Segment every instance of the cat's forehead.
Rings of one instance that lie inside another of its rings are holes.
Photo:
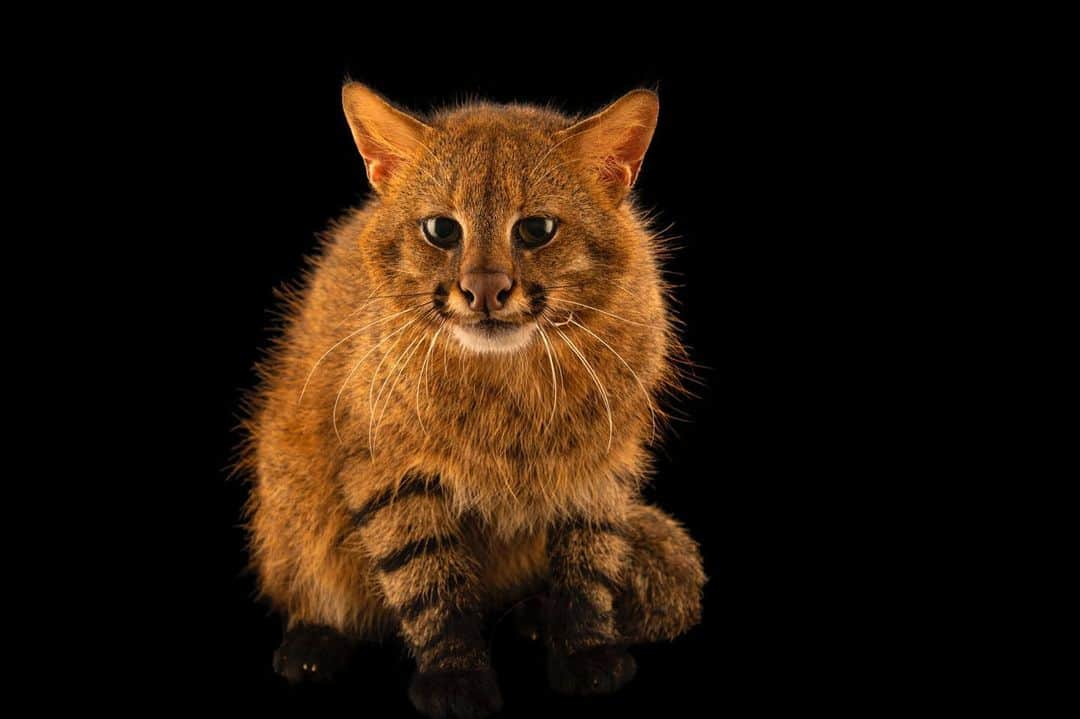
[[[503,105],[488,103],[475,103],[459,107],[442,110],[430,118],[431,125],[452,135],[468,132],[475,128],[484,127],[492,129],[497,128],[512,134],[525,135],[534,134],[538,136],[549,135],[572,124],[574,119],[553,109],[529,105]]]
[[[434,166],[435,175],[445,182],[444,190],[452,192],[457,203],[468,205],[517,201],[525,190],[524,181],[530,170],[546,157],[557,142],[556,133],[573,123],[570,118],[542,108],[482,105],[464,108],[437,116],[431,124],[437,131],[427,162]]]
[[[437,131],[436,143],[441,154],[463,162],[478,161],[483,157],[495,155],[510,160],[522,158],[550,147],[556,133],[572,124],[570,119],[558,113],[540,108],[520,106],[475,105],[443,113],[435,117],[433,124]]]

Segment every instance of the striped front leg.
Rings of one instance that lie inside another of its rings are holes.
[[[606,693],[615,691],[631,679],[635,671],[634,660],[625,649],[617,628],[614,604],[625,576],[630,549],[623,527],[616,523],[591,521],[581,518],[551,528],[549,536],[549,553],[551,588],[550,615],[548,619],[549,660],[548,673],[551,686],[558,691],[577,694]]]
[[[367,499],[354,513],[354,534],[373,562],[378,582],[387,601],[400,620],[400,632],[415,656],[418,670],[410,688],[410,697],[418,710],[430,716],[462,715],[485,716],[501,708],[501,699],[491,666],[477,599],[477,565],[462,539],[460,523],[450,510],[444,489],[437,479],[408,474],[399,484]]]

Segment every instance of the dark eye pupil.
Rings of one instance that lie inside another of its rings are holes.
[[[433,227],[435,236],[441,239],[447,239],[454,233],[456,224],[453,220],[445,217],[439,217],[434,220]]]
[[[529,217],[522,220],[519,225],[519,233],[524,244],[531,247],[536,247],[550,241],[554,234],[556,227],[555,221],[549,218],[543,217]]]

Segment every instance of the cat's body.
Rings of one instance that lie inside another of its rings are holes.
[[[263,593],[297,633],[324,626],[353,639],[401,634],[416,656],[419,670],[410,693],[418,709],[432,715],[491,712],[500,703],[482,635],[481,614],[548,588],[552,682],[567,691],[614,690],[633,672],[625,644],[676,636],[697,622],[703,576],[696,546],[676,523],[638,498],[651,461],[646,449],[661,418],[657,395],[675,385],[670,356],[676,347],[659,272],[656,244],[625,197],[653,131],[655,96],[634,92],[601,116],[578,126],[558,113],[530,108],[477,105],[446,112],[423,124],[387,106],[364,87],[346,87],[346,111],[378,197],[340,221],[328,235],[305,291],[292,299],[290,322],[264,373],[265,380],[250,421],[250,461],[256,477],[249,510],[253,557]],[[317,652],[301,661],[285,655],[310,652],[295,641],[279,653],[279,667],[289,676],[317,672]]]

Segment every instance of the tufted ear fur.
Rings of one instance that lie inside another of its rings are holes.
[[[579,155],[596,169],[599,180],[618,200],[624,197],[636,180],[654,132],[658,118],[659,104],[657,95],[652,91],[641,89],[630,92],[598,113],[560,132],[560,136],[568,138]]]
[[[383,192],[393,174],[403,163],[414,159],[423,147],[423,137],[432,131],[427,125],[392,106],[369,88],[359,83],[351,82],[344,86],[342,93],[344,111],[358,149],[364,160],[369,181],[377,192]]]

